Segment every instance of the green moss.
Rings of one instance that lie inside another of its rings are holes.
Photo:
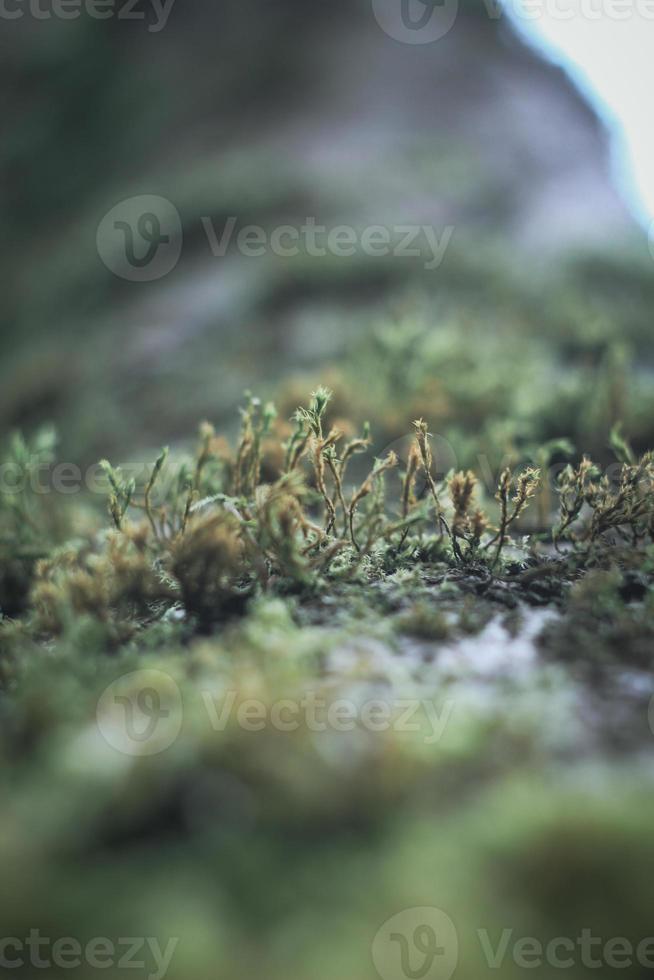
[[[438,447],[421,418],[415,421],[406,452],[366,461],[372,432],[347,423],[323,387],[288,421],[249,396],[234,444],[203,424],[195,454],[161,453],[137,480],[106,463],[109,526],[99,530],[74,504],[71,524],[49,528],[29,492],[3,512],[10,556],[37,539],[43,552],[30,558],[21,607],[0,624],[0,787],[9,803],[0,816],[1,893],[8,936],[37,927],[52,935],[181,937],[168,977],[203,980],[209,967],[227,977],[243,975],[244,949],[260,949],[272,980],[298,971],[321,978],[373,975],[370,947],[382,922],[406,907],[437,906],[455,920],[460,940],[459,974],[477,980],[485,966],[476,930],[511,928],[544,941],[582,923],[607,935],[641,935],[652,896],[637,854],[648,837],[651,806],[638,765],[623,760],[648,737],[644,696],[621,700],[596,681],[630,667],[651,675],[653,562],[649,454],[640,460],[615,431],[616,479],[601,481],[591,465],[574,459],[545,497],[527,458],[501,470],[495,502],[481,472],[438,472]],[[541,659],[509,662],[492,636],[519,647],[535,605],[557,612],[540,637]],[[159,710],[153,755],[135,744],[114,705]],[[572,448],[561,444],[535,446],[530,456],[543,467]],[[579,699],[590,717],[610,718],[611,740],[583,718]],[[33,453],[16,440],[10,452],[26,466]],[[539,515],[531,534],[523,512],[532,500]],[[590,820],[587,795],[578,788],[585,778],[594,786]],[[55,906],[43,897],[54,891],[65,897]],[[511,959],[502,975],[521,975]],[[617,895],[615,908],[594,898]],[[338,953],[324,935],[339,935]]]

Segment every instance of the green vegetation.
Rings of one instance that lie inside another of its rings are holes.
[[[1,511],[4,556],[0,642],[0,781],[7,801],[0,818],[0,856],[7,935],[24,935],[38,923],[43,934],[78,937],[139,935],[179,940],[167,975],[173,978],[236,977],[265,965],[267,976],[374,977],[370,946],[382,922],[403,909],[427,904],[445,910],[456,924],[460,943],[459,976],[479,978],[488,969],[476,930],[498,937],[507,924],[522,936],[577,936],[584,927],[605,938],[649,936],[651,809],[638,754],[651,738],[647,725],[654,591],[652,454],[638,458],[617,427],[610,436],[614,464],[601,469],[563,440],[504,454],[495,485],[469,470],[443,470],[428,423],[418,418],[397,446],[370,460],[375,427],[344,420],[344,393],[321,387],[290,417],[248,395],[233,444],[204,422],[193,455],[164,451],[142,472],[102,463],[109,528],[86,496],[67,504],[44,488],[55,457],[51,433],[11,443],[3,472],[14,476]],[[123,704],[157,704],[173,717],[180,699],[179,733],[151,755],[106,724],[102,698],[117,684]],[[510,650],[542,607],[549,610],[528,672]],[[580,788],[589,779],[596,785],[593,808]],[[522,975],[508,955],[501,976]],[[347,727],[337,713],[345,702],[353,714]],[[631,690],[626,667],[641,679]]]
[[[333,423],[330,417],[331,391],[322,386],[288,423],[278,419],[275,407],[250,396],[242,414],[241,436],[233,450],[208,422],[203,424],[195,457],[171,463],[165,448],[140,484],[104,460],[100,465],[106,478],[112,530],[103,530],[45,552],[34,550],[36,535],[42,550],[48,537],[33,507],[44,502],[48,488],[34,487],[34,476],[52,452],[53,437],[45,432],[31,447],[15,436],[5,469],[18,477],[16,492],[5,494],[7,570],[2,606],[8,613],[25,607],[32,572],[31,608],[24,620],[39,635],[62,635],[81,615],[94,618],[112,648],[179,608],[188,629],[205,632],[239,614],[260,596],[293,596],[311,604],[331,591],[388,579],[401,573],[430,574],[432,581],[479,576],[491,592],[503,586],[528,599],[536,581],[558,581],[553,597],[590,567],[633,565],[635,554],[646,576],[654,532],[653,455],[647,452],[639,461],[616,427],[610,437],[618,462],[603,475],[588,457],[564,466],[550,487],[551,473],[528,466],[522,469],[502,468],[493,502],[472,471],[451,471],[438,481],[427,422],[416,419],[404,463],[392,449],[358,479],[350,480],[349,464],[369,451],[372,439],[367,423],[359,436],[349,422]],[[535,452],[543,462],[570,446],[560,443]],[[537,497],[538,525],[526,524],[528,507]],[[553,490],[558,501],[558,514],[551,509]]]

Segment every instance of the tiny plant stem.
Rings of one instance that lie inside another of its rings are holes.
[[[331,455],[327,457],[327,464],[333,478],[336,490],[336,495],[342,509],[346,528],[347,526],[347,506],[344,498],[341,478],[332,456]],[[332,500],[331,505],[332,512],[335,514],[335,508]]]
[[[501,506],[500,529],[497,538],[497,546],[491,566],[493,569],[499,560],[505,541],[506,529],[508,525],[507,516],[507,495],[505,491],[501,497]]]

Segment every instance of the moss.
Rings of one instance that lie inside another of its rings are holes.
[[[563,619],[548,625],[541,638],[542,647],[548,655],[575,665],[576,670],[589,671],[593,676],[603,669],[635,667],[648,671],[652,669],[654,630],[654,578],[650,575],[623,570],[616,566],[608,570],[591,570],[571,588]]]
[[[400,632],[416,638],[427,640],[446,640],[450,634],[449,624],[442,611],[429,606],[422,602],[418,602],[409,610],[397,618],[396,627]]]
[[[648,737],[643,693],[628,701],[612,693],[611,682],[626,666],[651,673],[653,559],[649,454],[639,459],[617,430],[612,439],[617,465],[610,482],[574,454],[543,502],[532,461],[546,468],[562,447],[546,445],[500,469],[496,500],[482,473],[465,470],[439,473],[438,445],[425,421],[416,418],[406,452],[369,459],[375,429],[349,422],[323,387],[288,422],[248,395],[235,441],[204,423],[194,453],[162,452],[137,480],[105,463],[109,528],[79,518],[54,528],[28,492],[2,514],[10,554],[21,561],[26,542],[39,541],[41,552],[30,557],[21,608],[0,624],[0,788],[11,802],[0,818],[0,855],[10,934],[21,934],[25,922],[57,935],[179,935],[183,940],[168,976],[198,980],[219,963],[223,976],[242,975],[244,947],[264,949],[270,977],[289,976],[291,961],[317,977],[371,976],[370,945],[381,923],[402,909],[435,904],[457,920],[461,976],[478,977],[482,964],[475,929],[513,927],[543,938],[577,920],[596,890],[627,896],[630,919],[641,928],[650,893],[632,858],[648,826],[650,802],[641,800],[643,772],[623,762]],[[174,737],[153,755],[127,750],[118,715],[103,716],[109,691],[138,708],[139,677],[147,677],[145,708],[157,704]],[[508,662],[504,645],[520,645],[538,604],[559,611],[541,635],[541,660]],[[582,778],[596,781],[592,845],[579,845]],[[627,928],[625,914],[595,905],[592,922],[606,931]],[[610,754],[599,753],[596,726],[585,715],[611,719]],[[640,807],[639,813],[612,805],[618,790]],[[613,847],[628,849],[627,867],[605,859]],[[320,940],[326,930],[340,936],[338,957]],[[55,909],[42,898],[53,889],[67,898]],[[523,513],[536,502],[537,522],[530,532]]]

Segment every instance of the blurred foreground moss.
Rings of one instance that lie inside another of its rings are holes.
[[[593,973],[579,940],[588,930],[605,945],[620,936],[636,948],[651,934],[652,877],[650,744],[652,557],[652,455],[639,458],[617,428],[610,438],[615,464],[605,475],[564,440],[506,457],[495,488],[470,471],[439,472],[438,444],[420,418],[401,447],[365,464],[372,432],[345,421],[346,399],[320,387],[288,422],[269,405],[248,397],[234,444],[203,423],[194,455],[162,452],[153,465],[134,472],[103,463],[112,530],[103,529],[77,498],[53,526],[53,495],[34,493],[29,474],[52,463],[53,439],[13,440],[8,462],[26,478],[0,514],[9,565],[23,562],[19,604],[5,580],[0,635],[0,898],[6,936],[74,937],[81,946],[101,935],[118,949],[121,936],[149,937],[171,953],[164,975],[187,980],[265,972],[267,976],[374,977],[375,937],[385,921],[407,910],[436,907],[453,922],[458,936],[457,977],[522,976],[519,941],[571,940],[575,977]],[[162,975],[150,948],[139,975]],[[558,964],[545,956],[539,976],[560,976]],[[625,975],[643,976],[634,953]],[[117,960],[107,964],[105,976],[122,976]],[[541,634],[539,655],[523,637]],[[550,461],[561,461],[550,486]]]

